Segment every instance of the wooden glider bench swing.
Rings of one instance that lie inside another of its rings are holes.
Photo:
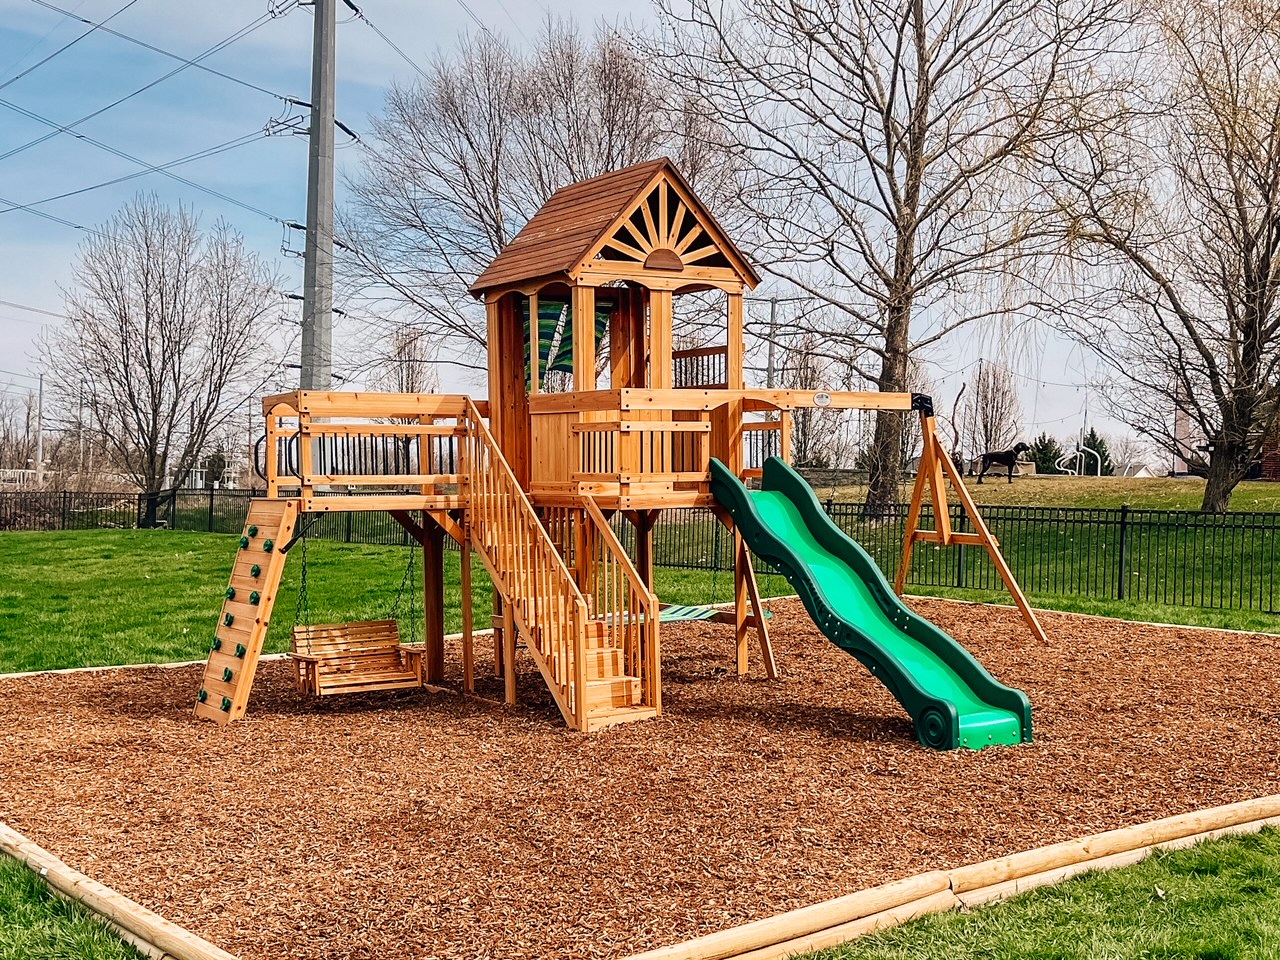
[[[298,691],[318,697],[355,693],[421,688],[424,684],[423,645],[401,642],[397,615],[404,597],[409,595],[408,620],[415,633],[418,623],[414,589],[417,544],[410,540],[408,561],[388,619],[309,625],[307,542],[305,529],[295,540],[301,547],[301,566],[296,613],[299,622],[293,626],[291,659],[294,663]]]

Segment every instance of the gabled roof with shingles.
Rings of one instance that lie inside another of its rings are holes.
[[[565,186],[556,192],[508,244],[469,289],[476,297],[487,290],[533,280],[571,275],[605,238],[607,232],[644,199],[661,174],[666,174],[689,198],[694,212],[745,282],[755,287],[760,277],[699,200],[668,158],[659,158]]]

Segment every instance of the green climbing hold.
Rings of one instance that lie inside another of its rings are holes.
[[[249,600],[252,605],[258,605],[260,601],[260,595],[258,591],[252,591],[250,595]]]
[[[258,532],[258,528],[254,525],[248,526],[248,536],[252,538],[256,536]]]
[[[251,576],[255,578],[259,577],[261,573],[261,567],[255,563],[251,568]]]
[[[235,654],[237,658],[244,658],[247,651],[247,648],[242,644],[237,644]]]
[[[263,542],[263,550],[268,553],[272,552],[274,545],[273,539],[268,539]]]
[[[228,668],[224,668],[223,677],[223,682],[231,682],[234,674],[231,668],[227,667]]]
[[[226,712],[230,712],[231,706],[232,704],[230,698],[226,697],[223,697],[221,705],[221,709]]]
[[[224,617],[224,625],[230,627],[234,622],[234,615],[230,613],[226,613]]]
[[[212,651],[216,651],[221,649],[222,643],[221,638],[215,637],[212,643],[211,648]]]
[[[240,546],[242,549],[248,547],[250,542],[248,536],[242,536],[240,539]]]
[[[208,696],[207,690],[202,688],[199,692],[198,697],[198,701],[201,703],[206,703]]]
[[[236,595],[236,591],[234,587],[228,587],[225,593],[226,599],[230,600],[234,599]]]

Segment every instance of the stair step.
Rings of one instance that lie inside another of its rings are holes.
[[[585,659],[585,672],[588,680],[615,679],[625,674],[625,666],[623,652],[620,648],[612,647],[596,650],[589,650]]]
[[[641,684],[639,678],[626,676],[609,679],[593,680],[587,682],[586,704],[589,711],[594,711],[598,708],[637,706],[641,698]]]
[[[651,719],[657,716],[657,710],[651,706],[631,706],[629,707],[605,707],[590,711],[587,718],[586,732],[592,732],[622,723]]]

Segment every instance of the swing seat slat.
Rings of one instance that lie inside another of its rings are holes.
[[[423,682],[422,648],[401,644],[396,620],[347,622],[345,624],[297,625],[293,632],[293,651],[289,654],[295,663],[298,690],[318,696],[325,696],[348,693],[421,687]]]

